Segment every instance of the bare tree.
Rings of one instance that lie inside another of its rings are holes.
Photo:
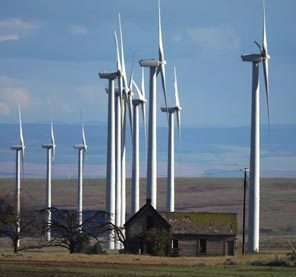
[[[42,231],[38,228],[39,224],[39,212],[33,211],[25,208],[21,200],[21,209],[20,213],[17,212],[17,208],[15,203],[15,194],[8,192],[0,194],[0,235],[5,236],[11,239],[13,246],[14,253],[18,253],[18,251],[23,250],[28,248],[32,248],[32,246],[26,246],[18,247],[18,243],[24,236],[28,236],[38,238],[42,236]],[[20,229],[18,227],[20,223]]]
[[[112,230],[118,230],[117,226],[110,223],[109,219],[109,215],[106,211],[100,210],[88,215],[84,215],[82,223],[80,225],[78,220],[79,212],[72,210],[64,210],[53,207],[41,211],[44,212],[47,210],[51,210],[53,216],[50,223],[44,221],[43,225],[46,227],[42,228],[46,231],[46,228],[51,228],[52,235],[52,239],[42,246],[57,246],[62,247],[68,249],[70,253],[80,252],[83,244],[89,242],[90,239],[94,239],[98,242],[103,242],[106,238],[106,234]]]

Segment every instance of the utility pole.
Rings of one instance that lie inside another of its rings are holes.
[[[249,170],[248,168],[244,168],[240,170],[244,172],[244,186],[243,203],[243,230],[242,247],[242,255],[245,255],[245,228],[246,208],[246,196],[247,180],[247,172],[249,172]]]

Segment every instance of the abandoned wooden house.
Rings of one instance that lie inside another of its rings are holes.
[[[237,215],[233,213],[218,213],[196,212],[159,212],[152,207],[150,203],[147,203],[125,223],[126,241],[126,251],[129,253],[147,253],[147,248],[145,240],[143,238],[143,233],[152,228],[159,230],[165,230],[169,233],[171,245],[167,255],[182,256],[199,256],[230,255],[234,255],[235,251],[237,228]]]

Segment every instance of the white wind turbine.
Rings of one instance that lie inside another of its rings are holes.
[[[77,190],[78,188],[77,206],[78,218],[78,223],[80,227],[81,227],[83,219],[83,172],[84,168],[85,156],[87,149],[87,147],[85,135],[84,124],[82,119],[82,115],[81,113],[82,129],[82,144],[78,144],[74,145],[73,146],[74,149],[78,149],[78,185]]]
[[[105,209],[109,214],[109,219],[112,224],[115,224],[115,96],[114,81],[118,76],[118,71],[114,72],[108,72],[110,73],[103,72],[98,74],[101,79],[107,79],[109,84],[107,89],[108,97],[108,123],[107,146],[107,153],[106,176],[105,203]],[[107,240],[106,247],[109,249],[114,249],[114,231],[110,231],[108,235]]]
[[[138,99],[132,99],[133,109],[133,144],[132,151],[133,149],[132,162],[132,179],[131,184],[132,188],[131,205],[131,215],[135,214],[139,209],[139,193],[140,195],[139,186],[139,130],[139,106],[141,106],[144,127],[145,139],[146,142],[146,120],[145,105],[146,101],[145,97],[144,78],[144,69],[142,66],[142,73],[141,90],[137,85],[132,79],[132,83],[135,87],[138,93]]]
[[[171,212],[175,212],[175,183],[174,178],[175,180],[174,167],[175,169],[174,162],[174,151],[175,153],[174,144],[174,113],[176,113],[177,124],[179,139],[180,144],[180,111],[182,110],[179,99],[178,90],[176,71],[176,69],[174,66],[174,80],[175,102],[175,106],[161,108],[162,112],[168,113],[169,117],[169,123],[168,146],[168,161],[167,184],[167,211]]]
[[[131,136],[132,134],[132,130],[133,126],[132,124],[133,120],[132,105],[132,85],[131,83],[133,72],[132,72],[128,83],[125,66],[124,48],[123,43],[122,27],[120,13],[119,15],[119,22],[120,44],[120,51],[121,69],[120,74],[121,78],[119,78],[119,88],[122,95],[122,102],[121,106],[122,118],[122,127],[121,132],[122,130],[121,145],[121,225],[122,227],[126,220],[126,127],[126,122],[127,112],[128,110],[129,117]]]
[[[52,177],[52,168],[55,157],[55,149],[56,147],[54,133],[52,118],[51,120],[51,127],[50,131],[51,137],[51,143],[49,144],[43,144],[42,147],[43,148],[47,149],[47,176],[46,197],[47,217],[47,227],[48,225],[47,233],[46,238],[47,236],[47,241],[50,241],[51,239],[51,211],[49,208],[51,208],[51,197]]]
[[[119,51],[118,42],[116,31],[114,31],[114,36],[116,47],[117,59],[118,81],[118,87],[115,91],[115,225],[119,227],[122,225],[122,216],[121,212],[122,206],[122,100],[122,76],[123,76]],[[117,249],[120,246],[116,245]]]
[[[20,105],[18,106],[19,118],[19,128],[20,144],[18,145],[13,145],[12,144],[11,149],[16,151],[16,174],[15,178],[16,184],[16,192],[15,190],[16,198],[16,208],[17,206],[16,215],[16,230],[17,236],[19,236],[20,232],[20,219],[21,203],[20,199],[21,181],[21,164],[22,166],[22,171],[24,171],[24,153],[25,147],[23,135],[22,125],[22,121]],[[17,248],[21,247],[20,246],[20,240],[18,237],[17,241]]]
[[[150,69],[149,99],[149,107],[148,130],[147,169],[147,202],[151,202],[152,206],[156,209],[157,201],[157,138],[157,130],[156,117],[157,113],[156,96],[156,78],[159,73],[161,74],[162,86],[164,94],[165,106],[167,107],[166,93],[165,70],[165,66],[166,62],[164,59],[164,54],[162,38],[161,22],[160,5],[160,1],[158,0],[158,26],[159,42],[158,49],[159,55],[158,60],[152,59],[140,60],[140,67],[149,67]]]
[[[254,43],[260,48],[260,54],[250,54],[242,55],[241,57],[243,62],[252,62],[253,69],[252,74],[252,104],[251,127],[251,136],[250,159],[250,175],[249,198],[248,235],[248,252],[250,253],[259,252],[259,232],[260,228],[259,225],[260,203],[260,133],[259,90],[259,63],[262,62],[263,66],[266,94],[268,117],[268,124],[270,124],[269,109],[269,90],[268,67],[268,61],[270,58],[267,47],[266,27],[265,16],[265,4],[263,0],[263,31],[262,46],[257,42]]]

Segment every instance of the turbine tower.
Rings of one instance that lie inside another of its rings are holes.
[[[139,63],[141,67],[149,67],[150,69],[149,99],[149,107],[148,130],[148,151],[147,160],[147,192],[146,194],[147,202],[151,202],[152,205],[155,209],[157,205],[157,140],[156,117],[157,113],[156,106],[156,78],[159,73],[161,74],[162,86],[164,94],[165,106],[167,107],[166,93],[165,70],[165,66],[166,62],[164,58],[164,54],[162,38],[161,22],[160,5],[160,1],[158,0],[158,28],[159,42],[158,49],[159,55],[158,60],[152,59],[140,60]]]
[[[175,153],[174,146],[174,113],[176,113],[177,124],[179,139],[179,143],[180,141],[180,114],[181,108],[178,93],[177,78],[176,73],[176,69],[174,66],[174,81],[175,99],[176,103],[175,106],[166,108],[167,107],[161,108],[162,113],[163,112],[164,112],[168,113],[169,117],[169,124],[168,147],[168,158],[167,187],[167,211],[172,212],[176,211],[175,210],[175,184],[174,180],[175,176],[174,171],[174,151]]]
[[[82,118],[82,114],[81,112],[82,130],[82,144],[78,144],[74,145],[73,146],[74,149],[78,149],[78,192],[77,205],[78,219],[78,223],[80,230],[83,220],[83,172],[85,159],[85,155],[87,150],[87,147],[85,135],[84,124]]]
[[[133,109],[133,144],[132,151],[133,149],[132,162],[132,179],[131,184],[132,188],[131,207],[131,215],[135,214],[139,209],[139,193],[140,195],[139,188],[139,106],[141,106],[144,127],[145,137],[146,142],[146,126],[145,105],[146,101],[145,97],[144,80],[144,68],[142,68],[142,73],[141,90],[137,85],[132,79],[132,83],[135,87],[138,93],[138,99],[132,99]]]
[[[118,76],[118,71],[114,72],[108,73],[103,72],[98,74],[101,79],[107,79],[109,84],[107,91],[108,95],[108,124],[107,147],[107,153],[106,176],[105,203],[105,209],[110,215],[109,221],[113,224],[115,224],[115,96],[114,81]],[[109,249],[114,249],[114,231],[110,231],[110,233],[108,234],[106,246]]]
[[[132,92],[131,83],[133,72],[132,72],[128,83],[125,65],[124,50],[121,19],[120,13],[118,16],[119,22],[120,47],[120,56],[119,51],[118,43],[116,41],[117,53],[117,65],[119,65],[118,69],[120,73],[118,80],[118,84],[119,90],[121,94],[121,119],[122,123],[121,130],[121,225],[122,227],[126,220],[126,127],[127,110],[129,115],[130,131],[132,136],[132,121],[133,116],[132,111]],[[133,71],[133,66],[131,70]]]
[[[243,62],[252,62],[252,102],[251,125],[251,135],[250,158],[250,169],[249,202],[248,225],[248,253],[255,253],[259,252],[259,232],[260,228],[259,225],[260,203],[260,130],[259,93],[259,63],[262,62],[263,66],[266,94],[268,117],[268,123],[270,127],[269,104],[269,90],[268,67],[268,61],[270,58],[267,47],[266,25],[265,18],[265,4],[263,0],[263,31],[262,46],[257,42],[254,43],[260,48],[260,54],[250,54],[242,55],[241,57]]]
[[[55,147],[56,149],[54,134],[53,123],[51,119],[51,128],[50,132],[51,136],[51,143],[49,144],[44,144],[41,146],[47,150],[47,168],[46,197],[47,217],[47,228],[48,226],[46,237],[48,242],[49,241],[51,240],[51,211],[50,209],[52,205],[51,202],[51,196],[52,176],[52,168],[55,157]]]
[[[13,145],[12,144],[11,149],[16,151],[16,174],[15,178],[16,184],[16,192],[15,190],[16,202],[16,232],[18,237],[17,242],[17,248],[21,247],[20,246],[20,240],[19,236],[20,232],[20,215],[21,203],[20,199],[21,181],[21,164],[22,166],[22,172],[24,169],[24,153],[25,147],[23,135],[22,125],[21,110],[20,105],[18,106],[19,116],[19,128],[20,144],[18,145]]]

